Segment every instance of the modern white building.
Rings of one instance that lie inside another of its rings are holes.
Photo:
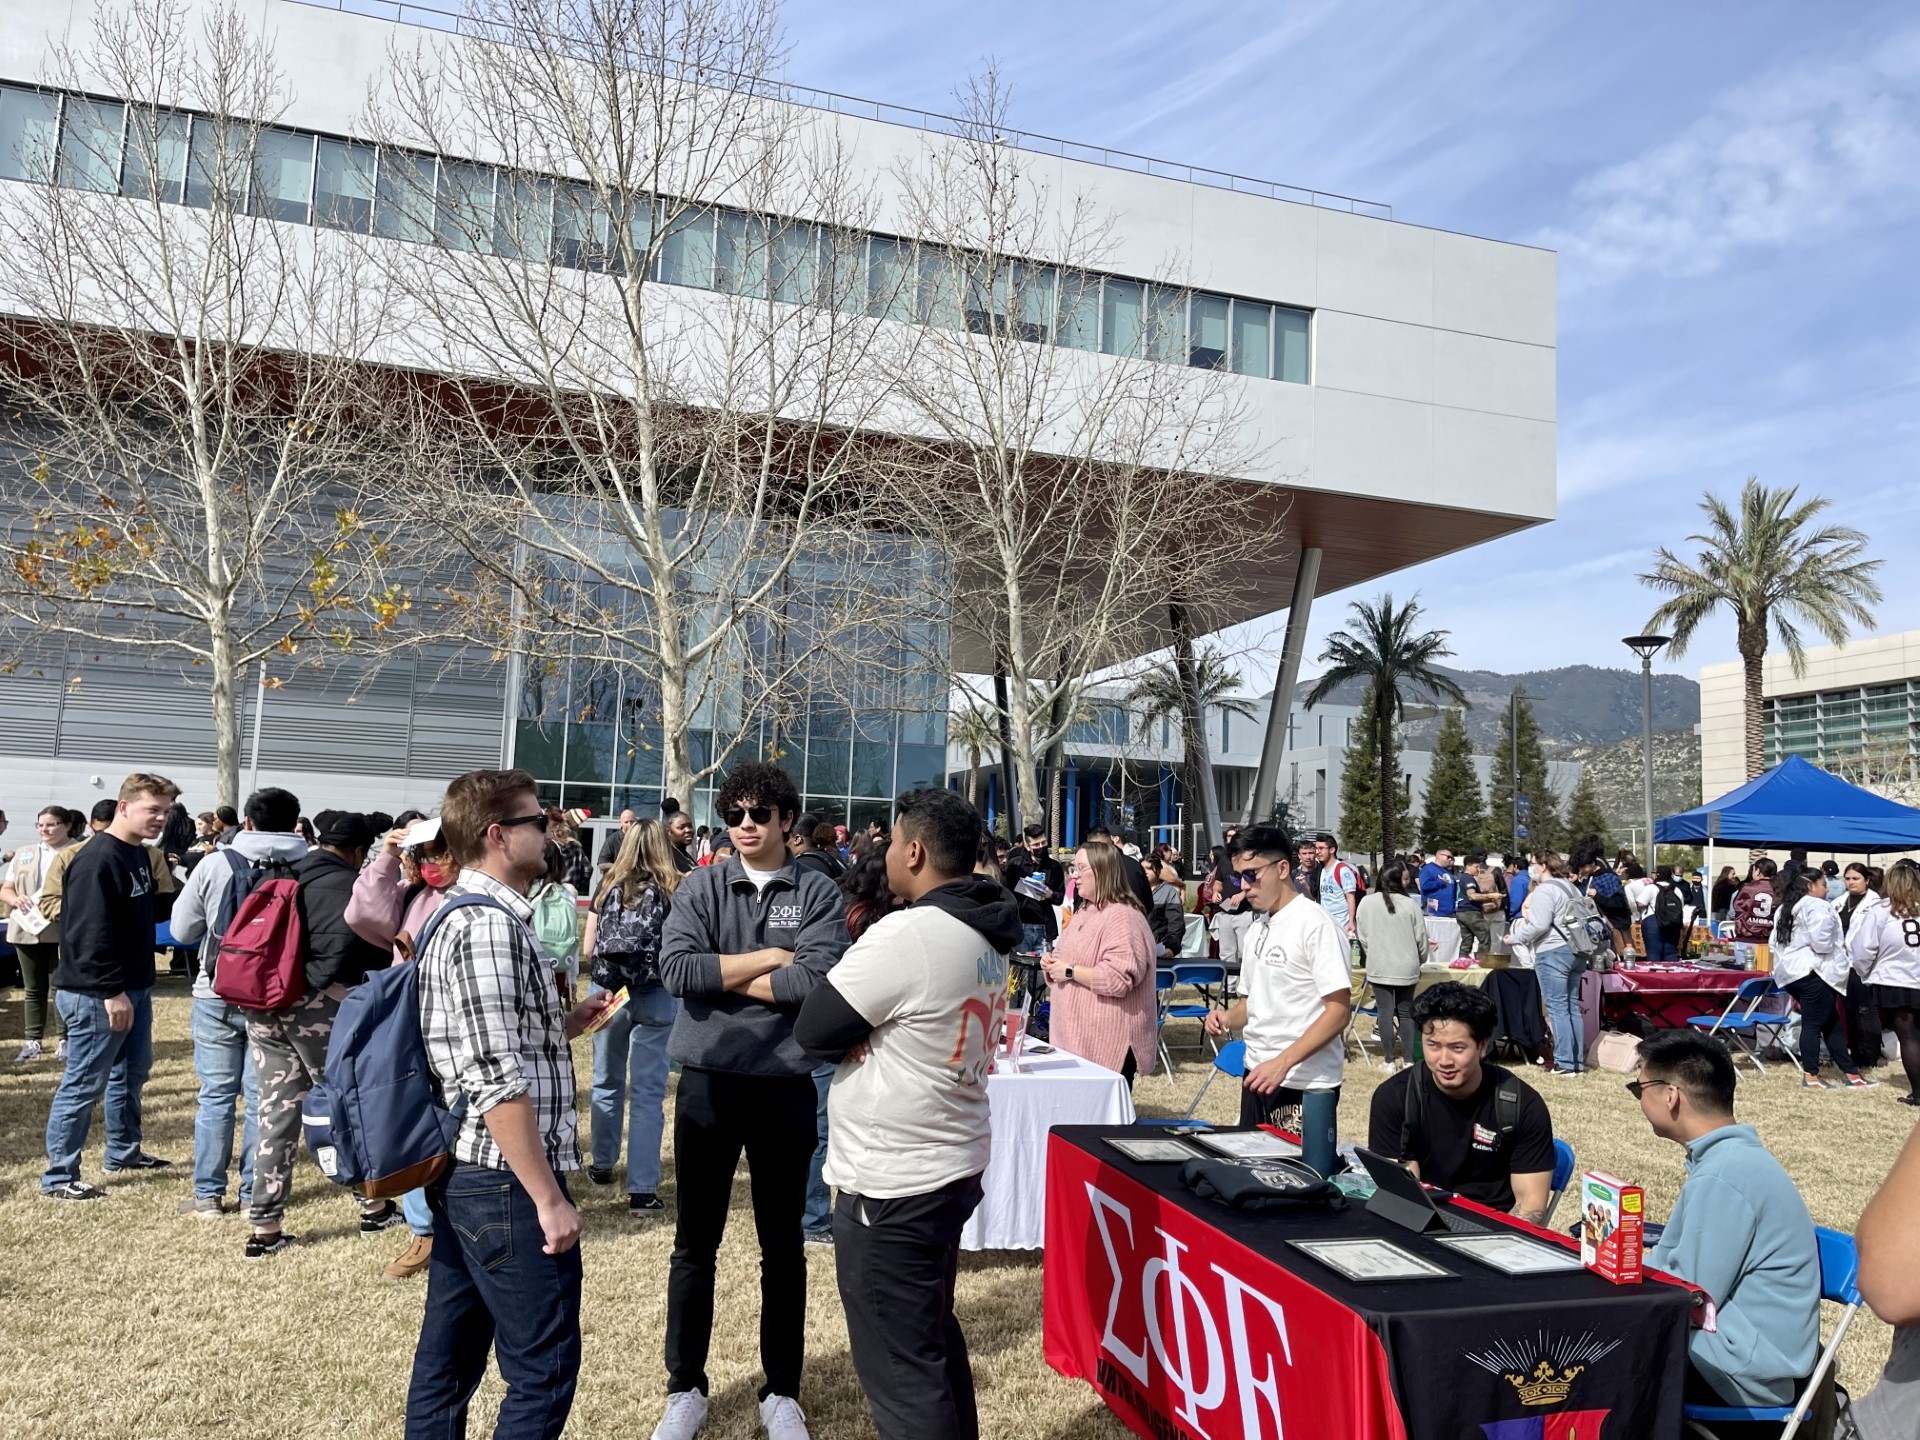
[[[1229,623],[1289,608],[1290,656],[1276,687],[1290,697],[1311,600],[1554,518],[1556,257],[1537,248],[1424,227],[1370,204],[1044,137],[1008,135],[1036,156],[1058,205],[1089,201],[1113,227],[1100,274],[1079,274],[1074,288],[1090,308],[1038,317],[1039,333],[1085,350],[1089,366],[1135,343],[1145,314],[1178,332],[1155,359],[1232,371],[1254,460],[1240,479],[1262,487],[1263,513],[1292,543],[1288,561],[1247,580],[1233,598]],[[603,812],[658,803],[660,769],[565,708],[534,708],[507,666],[476,655],[402,665],[353,703],[323,684],[275,690],[258,716],[258,778],[332,806],[429,804],[445,778],[472,766],[514,761],[534,769],[551,800]],[[397,153],[362,143],[361,108],[396,41],[432,40],[447,16],[409,3],[386,19],[299,0],[250,0],[245,13],[270,33],[295,90],[252,171],[255,213],[287,226],[358,230],[397,245],[438,243],[397,198],[394,177],[460,188],[460,205],[504,182],[489,156]],[[130,768],[162,768],[185,785],[193,809],[212,802],[211,747],[192,676],[156,670],[134,653],[75,643],[42,649],[32,667],[0,676],[0,805],[19,817],[48,802],[85,806]],[[146,97],[46,85],[53,43],[84,44],[92,0],[0,8],[0,206],[22,186],[78,181],[48,162],[80,125],[97,137],[153,116]],[[904,787],[938,780],[946,764],[944,697],[931,692],[871,730],[844,706],[784,745],[811,807],[859,822]],[[867,266],[878,273],[909,248],[895,175],[951,126],[939,117],[793,89],[789,98],[841,143],[878,203]],[[1333,710],[1302,715],[1265,745],[1271,784],[1332,824],[1343,738],[1321,731],[1347,718]],[[1261,766],[1264,722],[1231,718],[1218,740],[1225,811],[1243,808]],[[688,297],[726,285],[710,238],[662,257],[659,285]],[[196,155],[220,117],[171,111],[181,174],[161,179],[190,204]],[[110,197],[137,183],[120,165],[95,165],[83,182]],[[753,223],[719,206],[711,224]],[[690,798],[704,821],[711,793]]]

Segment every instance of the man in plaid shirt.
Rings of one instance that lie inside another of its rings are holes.
[[[441,815],[442,833],[461,871],[454,893],[483,896],[489,903],[450,911],[418,959],[421,1028],[434,1081],[448,1105],[466,1102],[449,1172],[426,1189],[436,1233],[426,1304],[407,1403],[406,1436],[413,1440],[464,1435],[467,1404],[483,1375],[490,1341],[507,1387],[494,1434],[501,1440],[550,1440],[562,1433],[572,1402],[581,1358],[579,1219],[562,1174],[580,1167],[569,1043],[609,1002],[601,993],[567,1014],[530,929],[529,885],[545,872],[546,816],[526,771],[472,771],[450,783]]]

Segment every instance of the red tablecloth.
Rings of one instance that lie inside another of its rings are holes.
[[[1661,1028],[1683,1027],[1691,1017],[1723,1010],[1741,984],[1764,972],[1707,968],[1697,969],[1652,970],[1643,966],[1630,971],[1616,968],[1601,975],[1603,1018],[1611,1020],[1638,1014]]]
[[[1203,1436],[1210,1440],[1589,1440],[1678,1435],[1690,1295],[1674,1283],[1613,1286],[1586,1271],[1513,1278],[1475,1265],[1359,1209],[1251,1216],[1200,1200],[1180,1184],[1178,1165],[1137,1165],[1103,1145],[1116,1128],[1060,1127],[1049,1136],[1043,1355],[1056,1372],[1085,1379],[1133,1433],[1152,1440]],[[1378,1237],[1442,1263],[1456,1278],[1377,1285],[1353,1285],[1285,1245],[1286,1238]]]

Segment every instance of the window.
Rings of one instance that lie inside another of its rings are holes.
[[[662,234],[660,246],[659,278],[665,284],[707,289],[714,288],[714,217],[712,211],[683,209],[668,220]]]
[[[466,162],[443,162],[439,167],[435,215],[435,235],[440,244],[451,250],[485,253],[491,249],[494,230],[496,172],[493,167]]]
[[[913,248],[910,243],[895,238],[876,236],[869,241],[868,252],[866,294],[866,313],[876,318],[907,320],[912,318],[917,298],[917,277]]]
[[[1292,383],[1308,384],[1308,340],[1309,312],[1275,307],[1275,350],[1272,378]]]
[[[1088,701],[1083,703],[1080,715],[1070,727],[1067,739],[1071,743],[1086,745],[1123,746],[1129,743],[1131,736],[1131,718],[1124,705],[1108,701]]]
[[[170,204],[182,203],[190,123],[187,115],[135,106],[131,111],[126,136],[119,194]]]
[[[16,87],[0,87],[0,178],[45,183],[51,174],[59,104],[58,95]]]
[[[1140,353],[1145,287],[1138,282],[1108,277],[1102,288],[1101,329],[1101,351],[1108,354],[1133,355]]]
[[[1230,301],[1225,297],[1197,294],[1192,297],[1188,362],[1193,368],[1225,369],[1228,353],[1228,324]]]
[[[957,330],[963,324],[961,294],[963,273],[959,260],[952,252],[941,247],[923,246],[918,248],[916,260],[916,289],[913,318],[922,324]]]
[[[112,195],[118,189],[121,165],[121,152],[126,106],[70,96],[64,108],[57,166],[57,182],[64,186]]]
[[[314,202],[314,220],[321,225],[366,234],[371,232],[376,170],[376,150],[370,145],[322,138],[318,143],[315,167]]]
[[[1187,362],[1186,335],[1186,294],[1170,286],[1150,286],[1146,315],[1146,352],[1149,359],[1160,362],[1178,364]]]
[[[1232,712],[1221,710],[1221,747],[1223,754],[1231,749],[1230,730],[1231,726]]]
[[[373,216],[374,233],[385,238],[425,243],[431,238],[436,164],[433,157],[383,147],[379,152]]]
[[[1231,367],[1236,373],[1266,379],[1271,374],[1272,343],[1272,306],[1235,298],[1232,303]]]
[[[1099,348],[1100,299],[1101,283],[1099,276],[1070,271],[1060,275],[1055,339],[1061,346],[1093,352]]]
[[[249,135],[245,126],[237,123],[218,123],[203,117],[194,117],[192,125],[184,199],[186,204],[199,208],[228,207],[239,208],[244,201],[249,161]]]
[[[820,235],[820,291],[816,304],[854,314],[864,312],[867,279],[865,260],[866,236],[844,231],[822,231]]]
[[[797,223],[779,223],[770,236],[769,252],[773,298],[788,303],[809,303],[816,293],[818,232],[813,226]]]
[[[266,128],[254,135],[251,166],[250,214],[291,223],[307,224],[314,181],[314,137],[283,129]]]
[[[733,210],[722,210],[717,213],[714,288],[727,293],[765,298],[767,294],[767,253],[766,222],[761,218]]]
[[[601,271],[609,269],[612,258],[611,235],[612,218],[604,207],[597,205],[591,188],[581,183],[561,183],[554,188],[552,257],[555,263],[572,268]]]
[[[543,263],[549,258],[553,235],[553,185],[547,179],[521,174],[503,174],[498,181],[494,211],[493,251],[503,257]]]

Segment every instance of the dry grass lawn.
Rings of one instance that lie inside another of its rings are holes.
[[[361,1239],[350,1200],[308,1165],[300,1167],[287,1226],[304,1243],[270,1262],[243,1262],[244,1221],[200,1222],[175,1213],[187,1185],[195,1088],[184,985],[164,980],[155,998],[156,1067],[146,1092],[146,1147],[178,1164],[157,1176],[110,1178],[108,1201],[76,1206],[41,1201],[36,1188],[53,1065],[8,1065],[21,1026],[19,991],[0,992],[0,1305],[0,1435],[10,1440],[158,1440],[240,1435],[397,1435],[425,1285],[379,1283],[378,1270],[404,1242],[404,1230]],[[662,1397],[661,1341],[673,1195],[669,1165],[667,1218],[630,1222],[621,1193],[578,1187],[585,1219],[584,1369],[569,1433],[625,1437],[650,1434]],[[1041,1360],[1041,1257],[1016,1254],[966,1258],[958,1303],[972,1348],[985,1434],[1000,1440],[1089,1440],[1126,1434],[1083,1385],[1056,1377]],[[1867,1093],[1802,1094],[1782,1068],[1741,1083],[1742,1110],[1801,1184],[1816,1221],[1849,1229],[1908,1134],[1915,1112],[1894,1103],[1897,1084]],[[1682,1177],[1681,1151],[1651,1137],[1617,1076],[1599,1072],[1577,1080],[1543,1082],[1559,1133],[1574,1144],[1581,1160],[1643,1181],[1654,1219],[1667,1213]],[[723,1251],[709,1434],[719,1440],[757,1435],[757,1261],[743,1177]],[[873,1434],[850,1361],[829,1251],[810,1251],[810,1341],[804,1401],[819,1440]],[[1865,1312],[1846,1343],[1841,1376],[1857,1394],[1872,1383],[1888,1350],[1889,1330]],[[1136,1096],[1146,1114],[1184,1111],[1204,1071],[1188,1052],[1175,1083],[1143,1078]],[[1363,1134],[1368,1097],[1383,1072],[1362,1063],[1349,1068],[1340,1124],[1344,1138]],[[475,1404],[472,1433],[487,1434],[500,1387],[490,1378]],[[1207,1094],[1204,1116],[1225,1121],[1233,1115],[1232,1087],[1220,1083]],[[101,1129],[95,1120],[86,1178],[98,1182]],[[584,1105],[588,1057],[583,1043],[577,1056]]]

